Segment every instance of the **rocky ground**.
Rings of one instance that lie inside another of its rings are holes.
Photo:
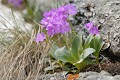
[[[101,71],[100,73],[94,72],[90,72],[92,71],[88,72],[83,72],[79,73],[79,78],[76,80],[120,80],[120,76],[119,75],[113,76],[112,77],[110,73],[109,75],[109,73],[105,71]],[[48,74],[41,76],[41,75],[36,79],[39,80],[66,80],[67,79],[67,75],[66,77],[64,73],[55,73],[53,74]]]

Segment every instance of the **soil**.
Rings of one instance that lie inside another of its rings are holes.
[[[108,72],[112,75],[114,76],[115,75],[120,75],[120,66],[119,68],[120,64],[120,57],[115,56],[114,54],[110,52],[109,48],[105,49],[101,54],[101,56],[102,58],[99,64],[92,65],[88,66],[81,71],[82,72],[86,72],[90,71],[97,72],[101,72],[103,70]]]
[[[107,61],[103,62],[99,63],[101,64],[89,66],[82,70],[81,72],[86,72],[90,71],[97,72],[101,72],[103,70],[108,72],[112,75],[114,76],[115,75],[120,75],[120,69],[119,65],[120,67],[120,62],[116,61],[114,62],[110,61]]]

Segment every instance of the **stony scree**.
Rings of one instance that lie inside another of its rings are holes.
[[[79,73],[79,78],[76,80],[120,80],[120,75],[112,76],[107,72],[105,71],[101,71],[100,73],[94,72],[83,72]],[[66,80],[67,79],[67,75],[66,77],[64,73],[55,73],[53,74],[39,75],[37,79],[38,80]]]
[[[112,51],[115,55],[120,57],[120,0],[119,1],[117,0],[113,0],[115,1],[111,1],[107,2],[103,9],[100,11],[98,15],[100,16],[96,16],[99,18],[95,18],[95,21],[99,21],[99,22],[102,27],[101,32],[104,40],[106,40],[110,41],[111,45],[111,47],[110,47]]]

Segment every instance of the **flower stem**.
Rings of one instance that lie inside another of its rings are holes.
[[[63,35],[64,40],[66,45],[69,50],[70,48],[67,42],[66,37],[67,36]]]

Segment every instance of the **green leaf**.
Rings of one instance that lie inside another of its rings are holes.
[[[78,34],[78,36],[80,40],[80,44],[82,45],[83,43],[82,38],[83,32],[80,31]]]
[[[96,47],[96,52],[98,56],[99,54],[99,53],[104,43],[103,42],[100,36],[101,35],[96,35],[95,38],[95,42],[97,46]]]
[[[94,35],[90,34],[85,41],[84,47],[87,48],[90,46],[90,42],[92,41],[93,37],[93,36]]]
[[[44,70],[46,73],[50,71],[52,71],[58,68],[60,68],[60,66],[58,65],[53,65],[55,66],[50,66],[45,68]]]
[[[104,43],[103,42],[99,34],[95,36],[94,37],[92,41],[91,40],[90,46],[96,50],[95,53],[95,55],[98,55]]]
[[[80,40],[80,44],[79,51],[79,55],[82,54],[83,50],[83,35],[82,37],[83,33],[81,31],[80,33],[79,31],[78,36]]]
[[[79,32],[77,36],[73,39],[72,46],[72,50],[71,54],[72,56],[75,60],[79,60],[79,55],[83,52],[83,48],[82,35],[84,33],[80,32]]]
[[[58,48],[58,46],[54,45],[53,46],[49,52],[49,54],[51,54],[53,58],[55,58],[57,61],[57,58],[55,54],[55,52]]]
[[[104,43],[103,44],[103,40],[102,40],[100,35],[98,34],[97,36],[96,34],[90,44],[90,47],[95,49],[96,51],[95,50],[94,54],[96,57],[96,62],[98,63],[99,54],[102,47]]]
[[[80,70],[86,67],[87,66],[87,62],[85,61],[80,62],[82,63],[75,63],[74,66],[79,70]]]
[[[64,62],[68,62],[73,63],[75,61],[72,56],[71,57],[70,50],[69,52],[65,46],[61,48],[60,48],[55,51],[55,55],[57,58],[58,59]]]
[[[74,59],[79,60],[79,56],[78,52],[80,47],[80,40],[78,36],[77,36],[73,39],[72,46],[72,53],[71,54],[73,58],[74,56]]]
[[[96,51],[94,50],[96,49],[91,48],[87,48],[87,50],[86,48],[80,56],[80,60],[76,63],[80,63],[85,59],[91,54]]]
[[[51,71],[55,69],[54,67],[49,67],[51,66],[47,67],[43,70],[46,72]]]

